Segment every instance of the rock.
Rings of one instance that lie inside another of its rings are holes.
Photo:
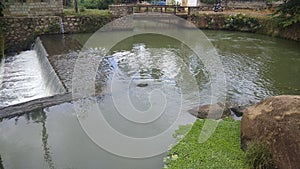
[[[206,119],[204,118],[216,119],[220,119],[222,117],[228,116],[230,115],[230,111],[227,110],[229,109],[224,109],[225,105],[221,103],[218,103],[214,104],[208,104],[199,106],[194,108],[190,110],[188,110],[189,113],[197,117],[197,118]],[[209,113],[209,117],[208,115]]]
[[[283,95],[281,96],[276,96],[270,97],[259,103],[246,109],[243,115],[241,123],[241,138],[242,148],[245,149],[251,140],[257,140],[262,142],[266,144],[272,154],[275,165],[279,168],[288,168],[290,169],[299,168],[300,164],[300,159],[299,161],[300,153],[300,96]]]
[[[244,111],[246,107],[247,106],[238,106],[234,107],[229,107],[229,110],[233,112],[237,117],[241,117],[242,116]]]
[[[139,87],[145,87],[149,85],[146,83],[140,83],[136,85]]]

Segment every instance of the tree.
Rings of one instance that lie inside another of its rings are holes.
[[[274,18],[278,19],[279,21],[280,26],[285,27],[289,26],[293,24],[298,23],[300,22],[300,0],[285,0],[283,4],[279,5],[278,9],[273,14]]]

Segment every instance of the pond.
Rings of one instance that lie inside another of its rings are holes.
[[[176,40],[159,35],[141,35],[121,41],[112,48],[107,56],[102,58],[96,77],[102,80],[94,86],[99,88],[101,95],[93,97],[104,117],[113,129],[130,137],[145,138],[158,135],[169,128],[174,123],[173,131],[178,125],[190,123],[196,119],[186,112],[196,105],[210,103],[210,78],[204,65],[187,46]],[[0,125],[0,155],[4,169],[33,168],[94,168],[113,169],[117,168],[128,169],[154,169],[162,168],[164,153],[152,157],[139,159],[123,157],[112,153],[102,148],[92,139],[88,137],[89,133],[82,126],[82,121],[78,120],[74,106],[75,102],[70,102],[42,109],[11,119],[3,119]],[[256,102],[268,96],[284,94],[300,94],[300,52],[299,43],[260,35],[235,32],[215,31],[203,31],[215,47],[220,57],[226,77],[226,99],[229,104],[249,104],[249,102]],[[50,51],[50,62],[54,65],[54,69],[63,69],[58,72],[58,76],[63,77],[67,87],[72,88],[72,84],[68,84],[71,77],[68,67],[60,65],[75,58],[73,54],[78,52],[69,45],[66,50],[58,48],[51,50],[51,46],[58,46],[57,37],[53,35],[41,38]],[[120,112],[127,110],[139,112],[146,112],[150,109],[152,104],[160,104],[165,101],[160,98],[166,98],[164,113],[151,123],[133,123],[129,120],[124,118]],[[77,50],[92,34],[78,34],[76,35],[66,35],[65,39],[72,39]],[[171,133],[168,142],[174,142]],[[104,133],[101,133],[101,137],[110,137]],[[120,142],[120,150],[124,144]],[[160,38],[160,43],[154,42]],[[104,132],[100,127],[98,132]],[[165,95],[155,91],[162,91]],[[118,108],[115,104],[123,106]],[[120,140],[111,140],[116,142]]]

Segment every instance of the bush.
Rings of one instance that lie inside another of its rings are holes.
[[[79,11],[81,12],[85,12],[85,8],[84,7],[80,7]]]
[[[245,154],[246,154],[246,157],[249,164],[254,169],[272,169],[274,168],[274,164],[272,158],[271,152],[269,150],[266,145],[261,142],[254,140],[256,141],[253,141],[249,144]]]
[[[225,19],[225,27],[230,30],[238,30],[250,32],[254,32],[261,27],[257,18],[250,17],[243,14],[237,13],[239,14],[231,15]]]
[[[86,0],[84,3],[84,7],[88,9],[108,9],[108,6],[114,2],[113,0]]]
[[[217,3],[220,1],[218,0],[199,0],[203,3],[212,4]]]
[[[286,0],[286,3],[280,4],[275,13],[273,13],[273,15],[274,19],[278,20],[279,24],[282,28],[287,27],[296,23],[299,23],[300,21],[300,1],[298,0]]]

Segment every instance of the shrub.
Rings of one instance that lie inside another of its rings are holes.
[[[279,26],[281,26],[283,28],[300,22],[300,1],[298,0],[286,0],[285,3],[280,4],[276,11],[276,12],[273,13],[274,20],[275,19],[279,21]]]
[[[85,12],[85,8],[84,7],[80,7],[79,11],[81,12]]]
[[[84,7],[88,9],[108,9],[108,6],[114,2],[113,0],[86,0],[84,4]]]
[[[219,2],[219,0],[199,0],[203,3],[212,4]]]
[[[238,14],[228,16],[225,20],[225,27],[230,30],[238,30],[250,32],[255,32],[257,29],[261,27],[257,18],[250,17],[243,14],[238,13]]]

